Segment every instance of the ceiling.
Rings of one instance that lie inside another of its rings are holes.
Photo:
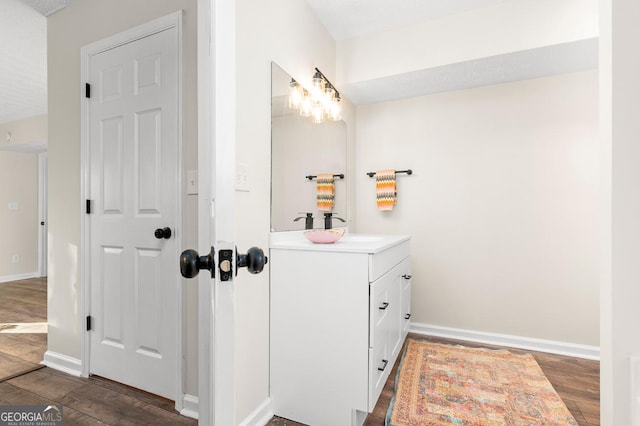
[[[356,105],[388,101],[443,92],[503,83],[598,68],[598,37],[589,39],[514,52],[431,68],[412,71],[365,81],[341,82],[340,91]],[[328,32],[338,41],[361,37],[409,26],[514,0],[306,0]]]
[[[46,17],[67,6],[73,0],[0,0],[0,124],[47,113],[46,40]],[[368,35],[463,12],[509,0],[306,0],[325,27],[336,40],[341,40]],[[509,78],[494,82],[495,70],[502,71],[501,75],[511,75],[504,70],[516,69],[522,71],[513,78],[533,78],[536,74],[535,67],[523,67],[518,57],[515,63],[511,57],[487,59],[484,63],[463,64],[453,71],[446,68],[422,71],[430,76],[413,73],[373,82],[376,90],[364,84],[344,88],[346,93],[355,103],[365,103],[388,100],[402,92],[402,87],[413,96],[447,90],[509,81]],[[578,66],[570,65],[579,70],[588,60],[590,68],[597,59],[597,45],[592,42],[580,50],[589,55],[576,58]],[[561,57],[566,51],[556,49],[552,52],[542,51],[528,53],[526,57],[538,58]],[[478,68],[485,71],[488,81],[471,81],[466,77],[477,75]],[[459,83],[449,75],[458,74]],[[370,93],[376,93],[379,98],[370,98]],[[571,71],[572,67],[565,67],[564,72]]]
[[[0,0],[0,124],[10,122],[24,118],[47,113],[47,22],[46,17],[67,6],[70,0]]]
[[[507,0],[349,0],[306,0],[330,34],[338,41],[358,37],[447,16],[490,4],[503,2]]]
[[[28,5],[43,15],[48,16],[66,7],[72,0],[20,0],[24,3]]]

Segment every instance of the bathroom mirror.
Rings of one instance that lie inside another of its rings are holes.
[[[288,95],[289,84],[292,77],[276,64],[272,62],[272,122],[271,129],[272,151],[271,186],[271,231],[288,231],[305,229],[305,213],[313,213],[314,228],[324,228],[324,212],[319,211],[316,204],[317,186],[316,178],[310,180],[305,177],[328,173],[344,175],[344,179],[336,178],[334,183],[335,195],[333,212],[336,216],[346,220],[347,198],[347,137],[346,124],[342,121],[325,121],[319,124],[313,123],[309,117],[301,117],[298,111],[289,108]],[[339,220],[334,220],[335,228],[343,224]]]

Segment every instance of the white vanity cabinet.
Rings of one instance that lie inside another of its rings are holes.
[[[270,355],[270,392],[273,410],[276,415],[313,426],[361,425],[368,412],[372,411],[389,374],[401,350],[410,323],[410,249],[408,236],[373,236],[369,238],[353,236],[351,240],[347,237],[332,245],[313,245],[305,241],[272,243],[270,251],[271,292]]]

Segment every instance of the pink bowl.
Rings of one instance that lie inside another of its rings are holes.
[[[344,228],[333,229],[325,230],[321,229],[317,230],[313,230],[304,232],[304,236],[310,241],[317,244],[329,244],[334,243],[339,240],[343,236],[345,231]]]

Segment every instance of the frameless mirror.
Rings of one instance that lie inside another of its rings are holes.
[[[321,174],[344,174],[344,179],[336,178],[334,183],[335,195],[333,211],[336,216],[346,219],[347,199],[347,139],[346,124],[342,121],[325,121],[319,124],[313,123],[309,117],[302,117],[297,110],[289,108],[288,95],[289,84],[292,77],[277,65],[272,62],[272,123],[271,127],[272,147],[271,192],[271,231],[285,231],[305,229],[305,213],[312,213],[314,220],[314,228],[324,228],[324,214],[317,207],[317,182],[315,178],[310,179],[306,177]],[[339,226],[343,222],[334,221],[334,226]]]

